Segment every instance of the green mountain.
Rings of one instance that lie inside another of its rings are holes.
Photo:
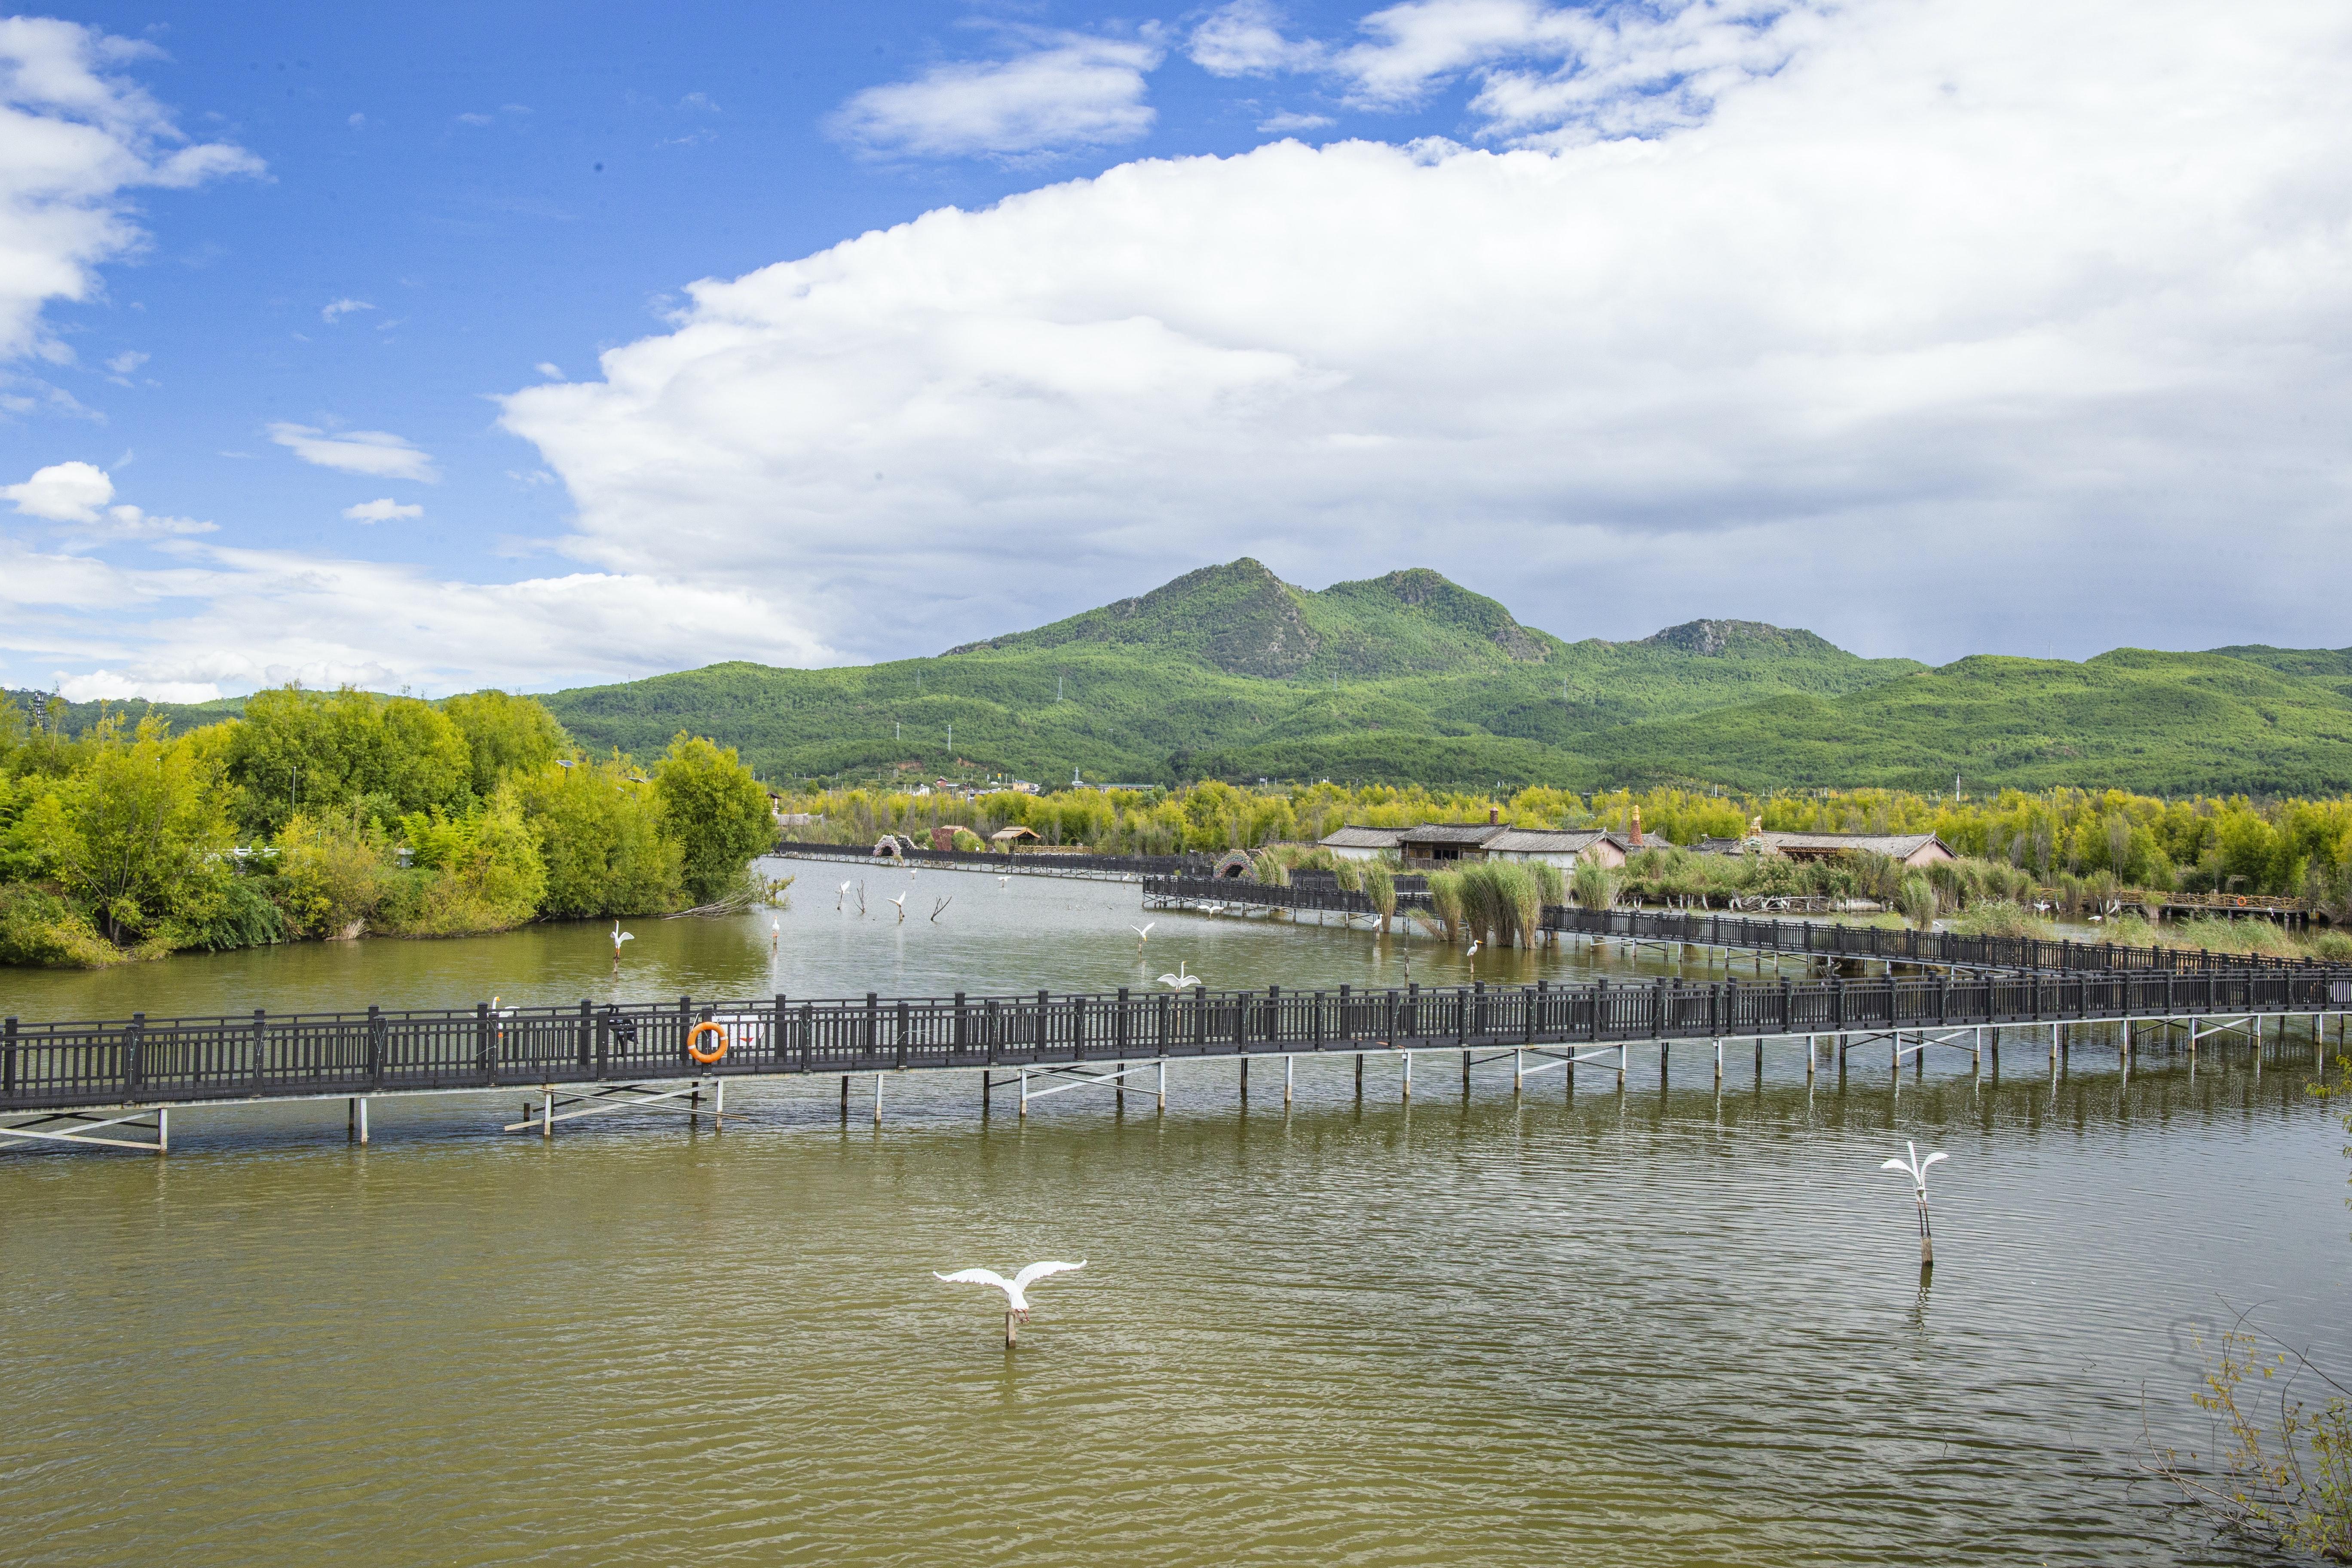
[[[542,698],[583,745],[653,756],[680,730],[719,738],[772,780],[1005,773],[1041,781],[1171,783],[1204,776],[1487,785],[1545,783],[1580,789],[1689,781],[1751,788],[1882,785],[1937,790],[1958,773],[1971,788],[2110,785],[2148,792],[2333,793],[2352,790],[2352,651],[2240,646],[2195,654],[2119,649],[2081,663],[1978,656],[1934,670],[1909,659],[1860,659],[1809,632],[1740,621],[1696,620],[1633,642],[1566,641],[1519,623],[1505,606],[1422,569],[1306,592],[1248,558],[1196,571],[1138,597],[923,658],[810,671],[735,662]],[[195,706],[102,704],[134,720],[152,710],[182,729],[236,713],[239,698]],[[101,704],[66,704],[62,729],[74,734],[97,719]]]
[[[1423,569],[1308,592],[1283,583],[1260,563],[1246,559],[1191,573],[1152,592],[1037,628],[964,645],[937,658],[840,669],[785,670],[738,662],[542,699],[583,742],[648,754],[688,727],[736,744],[767,777],[865,776],[909,762],[927,773],[961,758],[979,769],[1040,779],[1153,783],[1201,776],[1324,777],[1432,783],[1595,782],[1594,742],[1633,721],[1677,719],[1757,700],[1796,694],[1832,697],[1924,668],[1910,660],[1862,660],[1810,634],[1740,622],[1696,622],[1635,643],[1568,642],[1522,625],[1502,605]]]
[[[2199,654],[2117,649],[2081,663],[1979,656],[1829,699],[1794,695],[1706,712],[1671,723],[1635,724],[1597,741],[1592,752],[1603,776],[1631,780],[1678,774],[1746,787],[1813,784],[1939,786],[1956,774],[1979,785],[2111,785],[2151,793],[2331,794],[2352,788],[2352,689],[2336,654],[2242,647]]]

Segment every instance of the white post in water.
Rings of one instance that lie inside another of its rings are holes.
[[[1412,1075],[1413,1053],[1409,1050],[1403,1052],[1403,1063],[1402,1094],[1402,1100],[1409,1102],[1412,1087]]]
[[[1932,1268],[1934,1259],[1925,1172],[1930,1166],[1948,1157],[1941,1151],[1931,1152],[1923,1160],[1918,1156],[1914,1142],[1906,1140],[1906,1158],[1886,1160],[1881,1169],[1907,1174],[1914,1180],[1920,1238],[1921,1266],[1923,1270]]]
[[[1295,1085],[1295,1058],[1286,1054],[1284,1058],[1285,1066],[1285,1082],[1284,1103],[1287,1110],[1293,1103]]]
[[[723,1078],[716,1080],[714,1106],[714,1131],[723,1130],[725,1083]]]
[[[882,1122],[882,1114],[884,1075],[877,1071],[875,1077],[874,1114],[874,1124],[878,1128]]]
[[[1164,1058],[1157,1063],[1157,1113],[1161,1115],[1165,1113],[1167,1094],[1166,1062]]]
[[[1029,1079],[1027,1071],[1024,1067],[1020,1073],[1020,1117],[1025,1121],[1029,1100]]]
[[[541,1116],[541,1131],[543,1139],[551,1138],[552,1124],[551,1107],[551,1089],[543,1089]]]

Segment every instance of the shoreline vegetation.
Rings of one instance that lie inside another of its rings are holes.
[[[538,701],[491,690],[441,700],[284,689],[255,694],[238,716],[177,733],[152,715],[132,727],[108,716],[75,738],[27,729],[21,710],[0,697],[0,964],[90,968],[184,952],[373,935],[438,937],[502,931],[534,921],[664,914],[782,896],[749,868],[773,841],[768,795],[732,752],[682,732],[649,768],[619,752],[589,758]]]
[[[2065,789],[1969,798],[1878,789],[1748,795],[1672,788],[1584,794],[1539,786],[1499,794],[1324,784],[1250,789],[1213,780],[1177,789],[1070,788],[1043,795],[1006,790],[974,795],[865,789],[787,793],[780,800],[794,838],[865,846],[889,833],[925,838],[932,827],[956,827],[982,840],[1006,826],[1030,828],[1045,845],[1111,854],[1251,851],[1259,879],[1286,880],[1293,870],[1332,870],[1343,887],[1374,890],[1316,842],[1342,826],[1500,821],[1522,826],[1629,830],[1638,812],[1648,845],[1620,871],[1580,866],[1572,901],[1637,902],[1768,912],[1774,899],[1869,900],[1890,912],[1878,918],[1978,934],[2056,936],[2055,919],[2099,924],[2114,942],[2230,952],[2352,959],[2352,797],[2256,802],[2242,795],[2175,798]],[[1738,838],[1757,820],[1766,830],[1937,835],[1959,859],[1909,870],[1886,857],[1858,853],[1808,863],[1771,855],[1699,855],[1688,847],[1705,837]],[[2139,893],[2235,893],[2295,899],[2335,929],[2297,932],[2265,920],[2149,921],[2117,908]],[[1463,900],[1456,921],[1505,939],[1533,925],[1516,879],[1480,875],[1473,885],[1431,884],[1440,912]],[[1538,903],[1568,901],[1541,886]]]

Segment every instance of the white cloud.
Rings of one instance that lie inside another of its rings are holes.
[[[351,313],[373,310],[377,308],[369,302],[351,298],[342,298],[331,302],[320,310],[320,318],[323,322],[333,325],[341,317]]]
[[[539,374],[551,380],[563,380],[563,373],[560,367],[550,362],[541,362],[534,368]]]
[[[1256,128],[1262,132],[1277,134],[1331,126],[1336,122],[1332,117],[1310,113],[1282,111],[1274,114],[1259,121]]]
[[[416,504],[401,504],[389,498],[383,498],[346,508],[341,515],[348,520],[368,523],[422,517],[423,506]]]
[[[476,112],[461,112],[455,117],[458,123],[476,127],[486,126],[495,123],[495,117],[489,114]]]
[[[133,351],[125,351],[107,359],[104,363],[107,369],[117,376],[128,376],[150,360],[151,356],[147,353]]]
[[[187,188],[216,176],[262,173],[262,163],[238,147],[222,142],[189,143],[166,111],[118,68],[158,54],[152,47],[59,20],[17,16],[0,21],[0,360],[34,354],[62,363],[71,353],[40,329],[40,312],[50,300],[86,300],[99,289],[98,267],[138,249],[146,241],[127,194],[141,187]]]
[[[112,500],[115,489],[107,472],[87,462],[69,461],[39,468],[25,482],[0,488],[0,496],[13,502],[18,511],[51,521],[97,524],[100,520],[100,509]]]
[[[1293,41],[1282,36],[1280,11],[1265,0],[1234,0],[1213,12],[1197,26],[1186,43],[1186,53],[1193,62],[1213,74],[1229,77],[1270,75],[1276,72],[1311,69],[1322,62],[1324,47],[1311,41]]]
[[[432,695],[494,683],[520,689],[634,676],[710,663],[715,628],[730,654],[782,663],[824,663],[838,657],[752,586],[590,572],[495,584],[449,581],[417,567],[181,542],[173,566],[137,571],[83,555],[37,552],[0,535],[0,655],[21,671],[74,668],[112,695],[238,691],[295,679],[318,688],[351,682],[383,690],[406,685]]]
[[[1717,7],[1651,38],[1618,12],[1548,56],[1507,31],[1550,8],[1496,5],[1475,38],[1466,5],[1391,7],[1351,80],[1395,95],[1475,68],[1486,112],[1548,150],[1275,144],[1243,156],[1139,162],[971,212],[946,210],[732,280],[695,284],[675,330],[604,353],[600,381],[527,388],[506,398],[505,424],[537,445],[578,506],[572,552],[614,573],[791,584],[810,637],[857,653],[899,653],[1028,623],[1245,551],[1308,583],[1432,563],[1564,634],[1635,635],[1700,612],[1782,620],[1880,650],[1936,655],[2062,638],[2338,641],[2352,385],[2339,346],[2352,337],[2352,11],[2315,0],[2224,8],[2182,0],[1853,0],[1828,16]],[[1737,77],[1687,99],[1659,74],[1661,58]],[[1575,71],[1609,60],[1616,88],[1579,100]],[[1665,102],[1646,141],[1592,139]]]
[[[871,153],[919,156],[1008,155],[1131,141],[1150,131],[1155,113],[1145,101],[1145,75],[1160,64],[1165,52],[1154,35],[1130,41],[1060,33],[1031,51],[1000,61],[939,64],[914,80],[868,88],[851,97],[828,122],[831,134]]]
[[[151,679],[103,668],[81,675],[68,675],[59,671],[55,678],[54,689],[70,702],[142,699],[158,702],[193,704],[214,700],[224,695],[216,683]]]
[[[348,431],[331,434],[315,427],[280,421],[266,427],[272,441],[291,450],[303,461],[321,467],[374,477],[436,482],[439,479],[428,455],[399,436],[382,431]]]

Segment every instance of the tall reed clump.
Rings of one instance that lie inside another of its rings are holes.
[[[2008,900],[1991,900],[1974,905],[1948,923],[1948,929],[1960,935],[2047,939],[2055,935],[2054,929],[2027,908]]]
[[[1898,889],[1896,902],[1898,910],[1908,923],[1916,929],[1924,931],[1932,928],[1937,909],[1937,896],[1931,883],[1925,876],[1914,875],[1904,879]]]
[[[1337,885],[1341,890],[1360,892],[1364,889],[1364,864],[1357,860],[1335,858],[1331,868]]]
[[[1389,929],[1397,906],[1397,893],[1394,877],[1387,866],[1375,862],[1365,866],[1362,874],[1362,889],[1381,917],[1383,929]]]
[[[1426,881],[1431,901],[1431,913],[1440,927],[1445,940],[1450,942],[1459,941],[1465,921],[1465,894],[1463,875],[1460,871],[1440,870],[1428,874]]]
[[[1590,858],[1580,858],[1573,869],[1570,883],[1575,902],[1585,910],[1605,910],[1614,906],[1618,881],[1609,868]]]
[[[1546,906],[1561,906],[1567,903],[1566,879],[1559,868],[1548,862],[1533,862],[1528,867],[1537,882],[1540,902]]]

